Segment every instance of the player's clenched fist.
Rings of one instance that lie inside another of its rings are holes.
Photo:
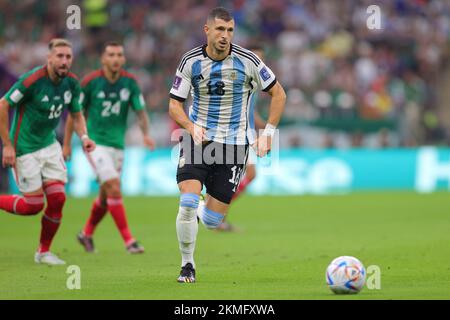
[[[82,139],[83,147],[84,151],[89,152],[91,152],[95,150],[96,146],[95,142],[89,138],[87,137],[86,137]]]
[[[189,131],[193,139],[195,144],[198,145],[202,143],[204,141],[208,140],[206,134],[206,129],[202,127],[195,124],[191,124],[193,125],[189,128]]]
[[[156,143],[153,138],[152,138],[148,135],[144,135],[143,139],[144,145],[148,148],[153,151],[155,148],[156,147]]]
[[[16,156],[14,148],[10,145],[7,145],[3,147],[3,151],[2,162],[3,167],[11,167],[15,165],[15,162]]]
[[[63,156],[63,157],[65,161],[69,161],[71,157],[72,151],[72,149],[70,145],[68,145],[64,144],[62,148]]]
[[[271,149],[272,139],[270,136],[261,135],[257,140],[254,146],[256,153],[258,157],[263,157],[268,154],[268,153]]]

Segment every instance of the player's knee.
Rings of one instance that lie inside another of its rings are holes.
[[[44,208],[44,201],[41,202],[43,203],[35,204],[28,204],[25,208],[23,212],[26,215],[36,215],[41,212]]]
[[[202,186],[200,182],[196,180],[186,180],[184,181],[183,181],[178,184],[181,194],[198,194],[201,192]]]
[[[64,193],[57,193],[53,195],[52,196],[51,200],[49,200],[49,204],[50,206],[50,202],[54,207],[60,208],[62,209],[65,203],[66,199],[66,194]]]
[[[24,215],[36,215],[40,213],[43,209],[44,208],[44,204],[40,204],[42,205],[31,205],[27,206],[25,210],[23,212]]]
[[[98,207],[107,208],[107,197],[105,196],[100,195],[95,201],[95,205]]]
[[[44,189],[47,199],[47,206],[49,210],[46,211],[57,212],[61,212],[66,200],[66,197],[64,185],[62,182],[57,182],[46,186]]]
[[[252,167],[248,167],[246,173],[246,178],[250,181],[254,180],[256,177],[256,168],[255,170],[254,166],[250,166]]]
[[[202,221],[206,227],[210,229],[214,229],[218,228],[221,223],[223,222],[224,216],[223,214],[213,211],[209,209],[205,206],[203,210],[202,219]]]
[[[180,199],[180,206],[179,213],[177,219],[179,220],[186,221],[190,221],[196,217],[196,212],[198,208],[199,204],[199,195],[192,193],[182,193]]]
[[[105,184],[106,193],[108,197],[121,197],[120,182],[115,180],[107,182]]]

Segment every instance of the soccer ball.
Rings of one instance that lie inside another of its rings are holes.
[[[326,271],[326,282],[332,291],[337,294],[355,294],[361,291],[365,283],[366,277],[366,272],[364,266],[357,258],[350,256],[340,256],[331,262]]]

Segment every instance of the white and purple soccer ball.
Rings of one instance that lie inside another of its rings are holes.
[[[326,271],[326,281],[330,289],[337,294],[354,294],[360,292],[365,283],[366,277],[366,271],[362,263],[357,258],[350,256],[340,256],[331,262]]]

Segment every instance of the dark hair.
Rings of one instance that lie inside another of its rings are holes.
[[[104,43],[102,50],[102,54],[103,53],[105,52],[107,47],[112,46],[116,47],[119,46],[123,46],[120,42],[116,41],[106,41],[108,42]]]
[[[228,22],[232,20],[233,20],[233,18],[229,11],[226,9],[222,7],[217,7],[213,9],[212,9],[208,15],[207,21],[212,20],[213,20],[217,18],[225,21]]]

